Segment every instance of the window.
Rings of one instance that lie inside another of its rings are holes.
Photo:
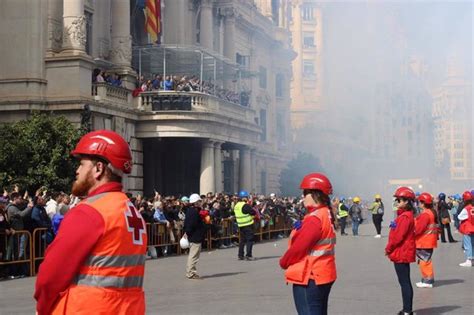
[[[463,148],[463,144],[459,142],[455,142],[454,144],[454,148],[458,149],[462,149]]]
[[[303,74],[305,77],[308,76],[312,76],[315,74],[315,70],[314,63],[312,60],[304,60],[303,63]]]
[[[311,48],[315,47],[314,40],[314,33],[312,32],[303,32],[303,44],[304,48]]]
[[[259,68],[259,84],[260,88],[264,88],[264,90],[267,86],[267,69],[265,67],[261,66]]]
[[[454,154],[454,158],[461,159],[463,158],[463,152],[461,151],[456,151]]]
[[[457,161],[454,163],[454,167],[458,167],[460,168],[464,167],[464,163],[461,161]]]
[[[91,12],[85,11],[84,11],[86,26],[86,37],[85,50],[88,55],[91,55],[92,53],[92,36],[93,32],[92,23],[93,19],[92,18],[93,16]]]
[[[314,9],[311,5],[305,4],[301,7],[301,13],[303,21],[314,21],[315,19]]]
[[[250,56],[245,56],[238,53],[236,53],[236,63],[245,68],[247,68],[249,65]]]
[[[278,143],[280,146],[281,147],[286,145],[286,138],[285,140],[286,130],[284,120],[284,116],[280,113],[278,113],[277,116],[277,133]]]
[[[284,75],[280,73],[278,74],[277,74],[275,82],[275,96],[278,97],[283,97],[284,93]]]
[[[265,109],[261,109],[260,112],[260,125],[262,129],[261,140],[262,141],[266,141],[267,139],[266,135],[267,131],[266,124],[266,111]]]

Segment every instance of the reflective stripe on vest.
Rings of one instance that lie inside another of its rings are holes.
[[[430,224],[426,226],[428,227],[427,228],[423,234],[427,235],[432,234],[437,234],[438,232],[438,224]]]
[[[125,255],[123,256],[90,256],[84,264],[88,266],[101,267],[128,267],[135,266],[144,265],[146,260],[146,255]]]
[[[245,202],[240,201],[235,205],[234,210],[235,216],[237,223],[238,227],[242,227],[251,225],[255,222],[254,221],[252,216],[248,214],[243,214],[242,209],[245,204]]]
[[[143,277],[139,276],[125,277],[107,276],[89,275],[84,275],[82,274],[77,276],[75,280],[75,284],[80,285],[86,286],[101,287],[129,288],[138,287],[143,287]]]
[[[309,256],[324,256],[333,255],[335,254],[335,250],[333,249],[329,250],[311,250],[309,254]]]
[[[325,238],[327,239],[322,239],[315,244],[317,245],[321,245],[336,244],[336,238]]]

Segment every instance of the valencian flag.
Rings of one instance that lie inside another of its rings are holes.
[[[145,8],[146,20],[145,26],[147,34],[148,33],[152,43],[156,43],[158,41],[158,37],[161,31],[161,0],[146,0]]]

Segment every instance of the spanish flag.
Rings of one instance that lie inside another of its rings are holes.
[[[146,31],[149,35],[152,43],[156,43],[158,41],[158,37],[161,31],[161,0],[146,0],[145,11],[146,17],[146,21],[145,25]]]

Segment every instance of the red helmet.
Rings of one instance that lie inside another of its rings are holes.
[[[423,192],[418,198],[419,201],[425,204],[431,204],[433,203],[433,199],[432,197],[429,193]]]
[[[70,154],[74,156],[87,155],[98,156],[108,161],[115,169],[127,174],[130,173],[133,166],[131,152],[128,144],[118,133],[108,130],[97,130],[89,133],[83,136],[79,141],[75,149]]]
[[[403,186],[397,189],[394,194],[394,197],[399,198],[403,198],[415,200],[415,194],[411,188]]]
[[[473,198],[472,194],[470,193],[472,192],[466,191],[463,194],[463,201],[471,201]]]
[[[319,190],[323,192],[324,194],[329,195],[333,192],[331,183],[328,178],[324,175],[320,173],[311,173],[307,175],[306,175],[301,182],[300,187],[300,189]]]

